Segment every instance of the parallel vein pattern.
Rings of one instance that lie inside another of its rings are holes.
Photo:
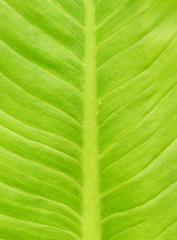
[[[50,240],[58,239],[77,240],[81,239],[82,213],[82,201],[83,183],[81,155],[82,151],[83,98],[84,60],[84,19],[73,11],[79,6],[84,15],[84,6],[82,1],[76,1],[72,8],[69,1],[42,0],[38,1],[21,1],[1,0],[0,5],[0,92],[0,167],[1,171],[0,182],[0,238],[4,239],[21,240]]]
[[[176,240],[177,232],[177,82],[177,0],[135,0],[32,0],[28,1],[14,0],[0,0],[0,171],[0,240]]]
[[[97,48],[97,79],[99,140],[100,174],[101,213],[102,233],[102,239],[107,240],[175,240],[177,231],[175,224],[177,216],[176,212],[177,204],[177,144],[176,140],[177,136],[177,100],[176,96],[177,92],[177,70],[176,66],[177,52],[177,6],[175,1],[112,1],[97,1],[96,10],[96,20],[97,26],[96,30]]]

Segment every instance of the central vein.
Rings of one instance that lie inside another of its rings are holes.
[[[99,166],[98,161],[97,124],[97,108],[96,85],[96,63],[95,48],[96,50],[95,41],[95,17],[94,0],[86,0],[86,12],[85,35],[85,72],[84,95],[84,137],[83,160],[83,174],[84,178],[83,193],[83,201],[84,199],[83,208],[83,240],[100,240],[100,212],[99,205],[100,207],[99,190]]]

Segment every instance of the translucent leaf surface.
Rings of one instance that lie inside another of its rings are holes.
[[[5,240],[177,240],[177,235],[177,77],[177,4],[176,0],[56,0],[0,0],[0,239]]]

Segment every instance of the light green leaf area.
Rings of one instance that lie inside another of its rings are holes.
[[[0,0],[0,240],[177,240],[177,67],[177,0],[26,0]]]

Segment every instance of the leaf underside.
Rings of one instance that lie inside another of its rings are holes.
[[[0,0],[0,239],[7,240],[177,240],[177,235],[177,85],[177,4],[176,0],[66,0]]]

